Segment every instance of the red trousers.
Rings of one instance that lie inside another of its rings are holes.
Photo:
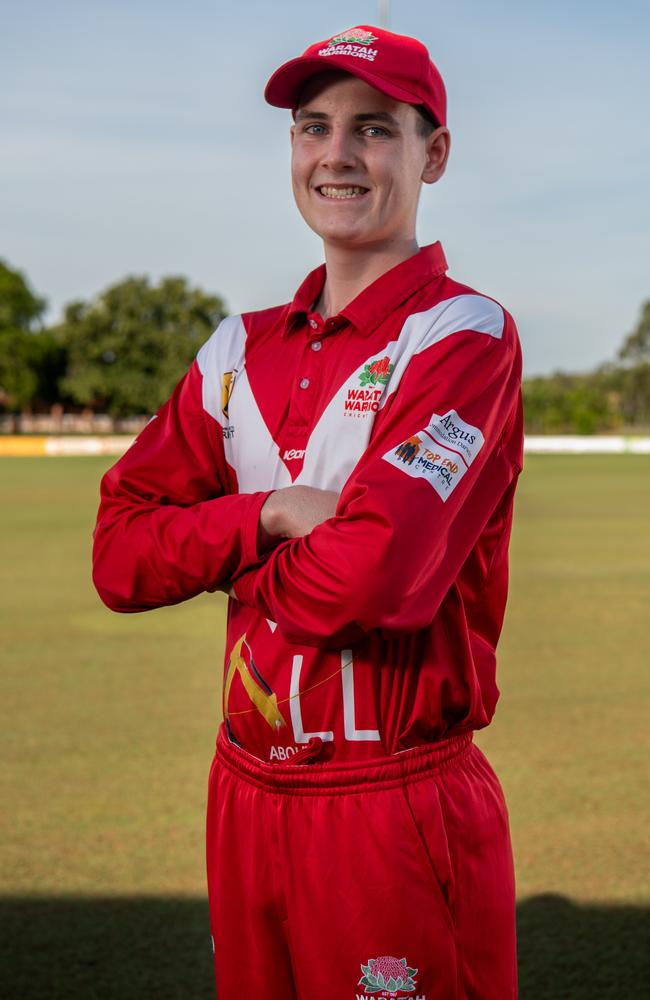
[[[517,996],[514,877],[507,811],[498,778],[469,735],[362,763],[263,763],[227,740],[222,726],[209,778],[207,822],[207,872],[218,1000],[359,1000],[363,997],[409,997],[413,1000],[514,1000]]]

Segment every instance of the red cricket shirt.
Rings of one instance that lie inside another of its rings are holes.
[[[308,275],[290,304],[224,319],[166,403],[101,482],[101,501],[94,537],[94,583],[105,604],[125,613],[180,602],[201,592],[230,587],[224,681],[224,718],[230,738],[263,760],[286,760],[315,736],[324,742],[322,758],[346,761],[384,755],[488,725],[498,698],[495,651],[505,611],[513,498],[523,459],[520,346],[514,320],[497,302],[449,278],[441,244],[434,243],[379,277],[336,316],[325,321],[311,310],[325,282],[325,264]],[[281,540],[269,554],[256,551],[259,512],[270,491],[296,483],[340,492],[336,514],[303,538]]]

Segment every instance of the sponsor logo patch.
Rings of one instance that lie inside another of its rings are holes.
[[[467,465],[471,464],[484,442],[484,437],[479,429],[463,421],[455,410],[450,410],[441,417],[434,413],[427,429],[442,443],[458,451],[464,459]]]
[[[385,460],[413,478],[424,478],[445,502],[462,478],[485,442],[480,430],[462,420],[454,409],[441,416],[434,413],[428,426],[410,437],[383,456]]]
[[[418,969],[409,967],[406,958],[398,959],[393,956],[384,955],[374,959],[369,959],[366,965],[361,964],[361,970],[363,974],[357,985],[364,986],[364,995],[373,994],[378,994],[384,997],[398,997],[413,994],[417,987],[416,977]],[[419,996],[411,1000],[426,1000],[425,996]]]
[[[272,746],[269,755],[269,761],[287,761],[297,753],[301,748],[292,745],[284,746],[280,745],[278,746]]]
[[[285,449],[283,456],[283,461],[299,460],[304,458],[305,453],[305,449]]]

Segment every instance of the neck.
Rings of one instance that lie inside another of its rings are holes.
[[[325,319],[339,312],[369,285],[387,271],[417,253],[419,248],[416,238],[414,237],[363,249],[335,246],[325,243],[326,280],[315,310]]]

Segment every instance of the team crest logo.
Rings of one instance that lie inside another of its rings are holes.
[[[413,435],[397,447],[395,454],[398,458],[406,464],[412,464],[419,452],[422,442],[420,437]]]
[[[234,371],[229,371],[222,374],[222,391],[221,400],[222,412],[225,418],[228,419],[228,405],[233,389],[236,372]]]
[[[328,42],[328,46],[333,46],[344,43],[363,45],[367,46],[377,40],[378,36],[374,36],[371,32],[360,28],[351,28],[334,37]]]
[[[365,365],[363,370],[359,376],[360,384],[364,386],[368,385],[387,384],[395,366],[390,363],[390,357],[386,356],[382,358]]]
[[[365,994],[378,994],[383,997],[395,997],[414,992],[416,988],[416,982],[414,978],[418,971],[417,969],[408,967],[406,958],[398,959],[392,956],[382,956],[375,959],[370,959],[367,965],[360,965],[363,975],[358,984],[363,985]]]

